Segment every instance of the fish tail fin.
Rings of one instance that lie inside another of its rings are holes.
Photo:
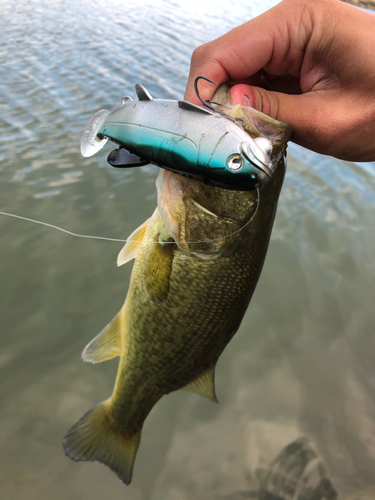
[[[80,420],[69,430],[63,440],[63,445],[65,454],[75,461],[98,461],[108,466],[127,486],[131,481],[133,468],[135,457],[140,441],[141,431],[137,433],[129,438],[124,437],[121,433],[112,427],[106,414],[109,401],[98,404],[82,416]]]

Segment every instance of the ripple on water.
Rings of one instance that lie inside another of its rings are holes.
[[[49,190],[51,191],[40,192],[42,193],[37,193],[33,195],[33,198],[38,199],[40,199],[50,197],[57,196],[61,194],[61,191],[59,190]]]

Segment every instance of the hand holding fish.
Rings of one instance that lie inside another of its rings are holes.
[[[232,104],[236,103],[254,107],[274,118],[292,125],[294,132],[293,141],[314,151],[353,161],[375,161],[375,86],[375,66],[373,56],[373,48],[375,44],[375,15],[335,0],[283,0],[280,4],[213,41],[198,47],[193,54],[185,99],[198,104],[193,85],[196,75],[203,74],[220,84],[225,81],[230,82]],[[216,89],[212,84],[201,82],[201,94],[204,99],[210,99]]]

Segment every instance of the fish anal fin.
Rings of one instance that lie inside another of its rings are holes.
[[[120,347],[121,342],[120,331],[121,333],[120,324],[120,313],[118,313],[108,325],[87,345],[82,353],[82,359],[87,362],[97,363],[111,359],[121,354]]]
[[[205,371],[197,378],[185,386],[180,389],[189,391],[208,398],[214,402],[218,402],[218,400],[215,393],[214,378],[215,365],[214,365]]]
[[[164,243],[155,243],[154,247],[147,261],[144,281],[147,293],[152,300],[161,301],[165,300],[168,295],[170,283],[170,278],[175,246],[176,246],[174,242],[166,242]]]
[[[138,252],[142,244],[148,225],[150,219],[147,219],[144,223],[135,230],[128,238],[126,243],[120,252],[117,259],[117,266],[121,266],[128,262],[134,258],[136,258]]]
[[[96,406],[83,415],[79,421],[70,429],[64,438],[63,443],[65,454],[75,461],[99,461],[109,467],[127,486],[131,481],[133,468],[135,457],[140,441],[141,431],[128,438],[119,433],[116,429],[112,427],[106,413],[108,410],[110,400]]]

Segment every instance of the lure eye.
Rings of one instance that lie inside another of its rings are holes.
[[[243,167],[244,163],[244,162],[241,156],[237,155],[233,155],[235,156],[230,157],[228,161],[227,162],[228,168],[233,171],[238,171]]]

